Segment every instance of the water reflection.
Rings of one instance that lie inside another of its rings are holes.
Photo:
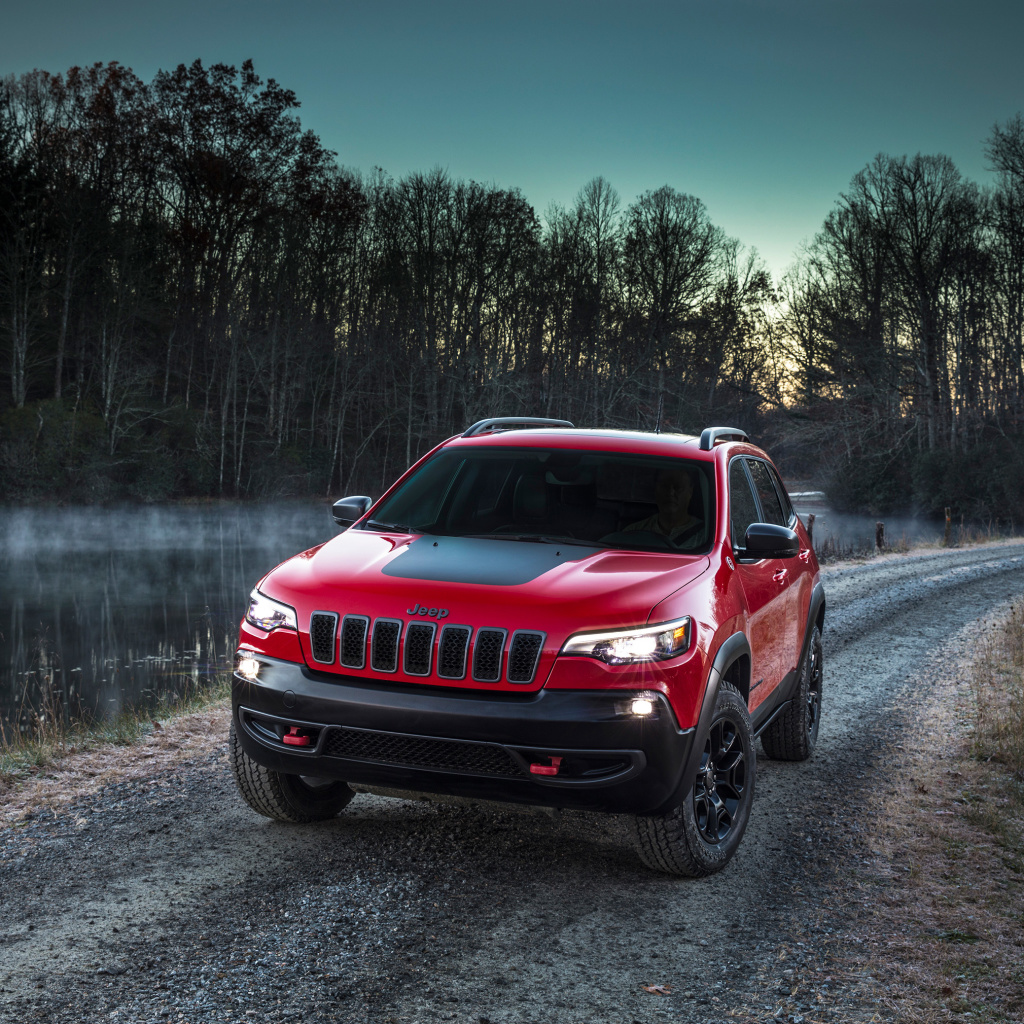
[[[206,686],[228,666],[248,592],[261,576],[283,559],[337,533],[327,503],[266,505],[103,509],[0,509],[0,730],[27,729],[36,713],[58,710],[63,714],[108,716],[126,706],[156,706],[160,700]]]

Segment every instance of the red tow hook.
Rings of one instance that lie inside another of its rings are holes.
[[[299,747],[309,747],[312,743],[312,737],[305,733],[298,727],[293,726],[288,728],[288,732],[283,735],[282,740],[284,744]]]
[[[561,763],[564,757],[560,756],[553,756],[549,758],[552,764],[530,763],[530,772],[533,774],[549,776],[555,776],[559,774]]]

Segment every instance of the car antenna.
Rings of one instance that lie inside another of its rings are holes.
[[[663,415],[664,399],[664,394],[662,391],[659,395],[657,419],[655,433],[661,433]]]

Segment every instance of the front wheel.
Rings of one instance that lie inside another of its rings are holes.
[[[723,682],[718,691],[711,723],[693,785],[680,806],[667,814],[658,816],[636,816],[634,833],[639,856],[648,867],[673,874],[694,877],[706,876],[724,868],[737,849],[748,819],[753,798],[756,769],[753,735],[747,706],[741,695],[731,684]]]
[[[350,801],[355,794],[345,782],[334,780],[288,774],[269,769],[250,758],[238,741],[233,722],[229,737],[229,759],[232,773],[240,793],[247,804],[255,811],[274,820],[289,823],[306,823],[334,818]]]

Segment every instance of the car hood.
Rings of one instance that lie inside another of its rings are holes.
[[[583,545],[541,543],[508,539],[417,536],[350,530],[329,542],[294,557],[273,570],[259,586],[269,596],[293,605],[299,616],[300,630],[309,630],[309,616],[314,610],[398,618],[424,617],[453,623],[541,630],[564,635],[582,629],[638,625],[646,622],[653,607],[703,573],[710,566],[707,556],[597,549]]]

